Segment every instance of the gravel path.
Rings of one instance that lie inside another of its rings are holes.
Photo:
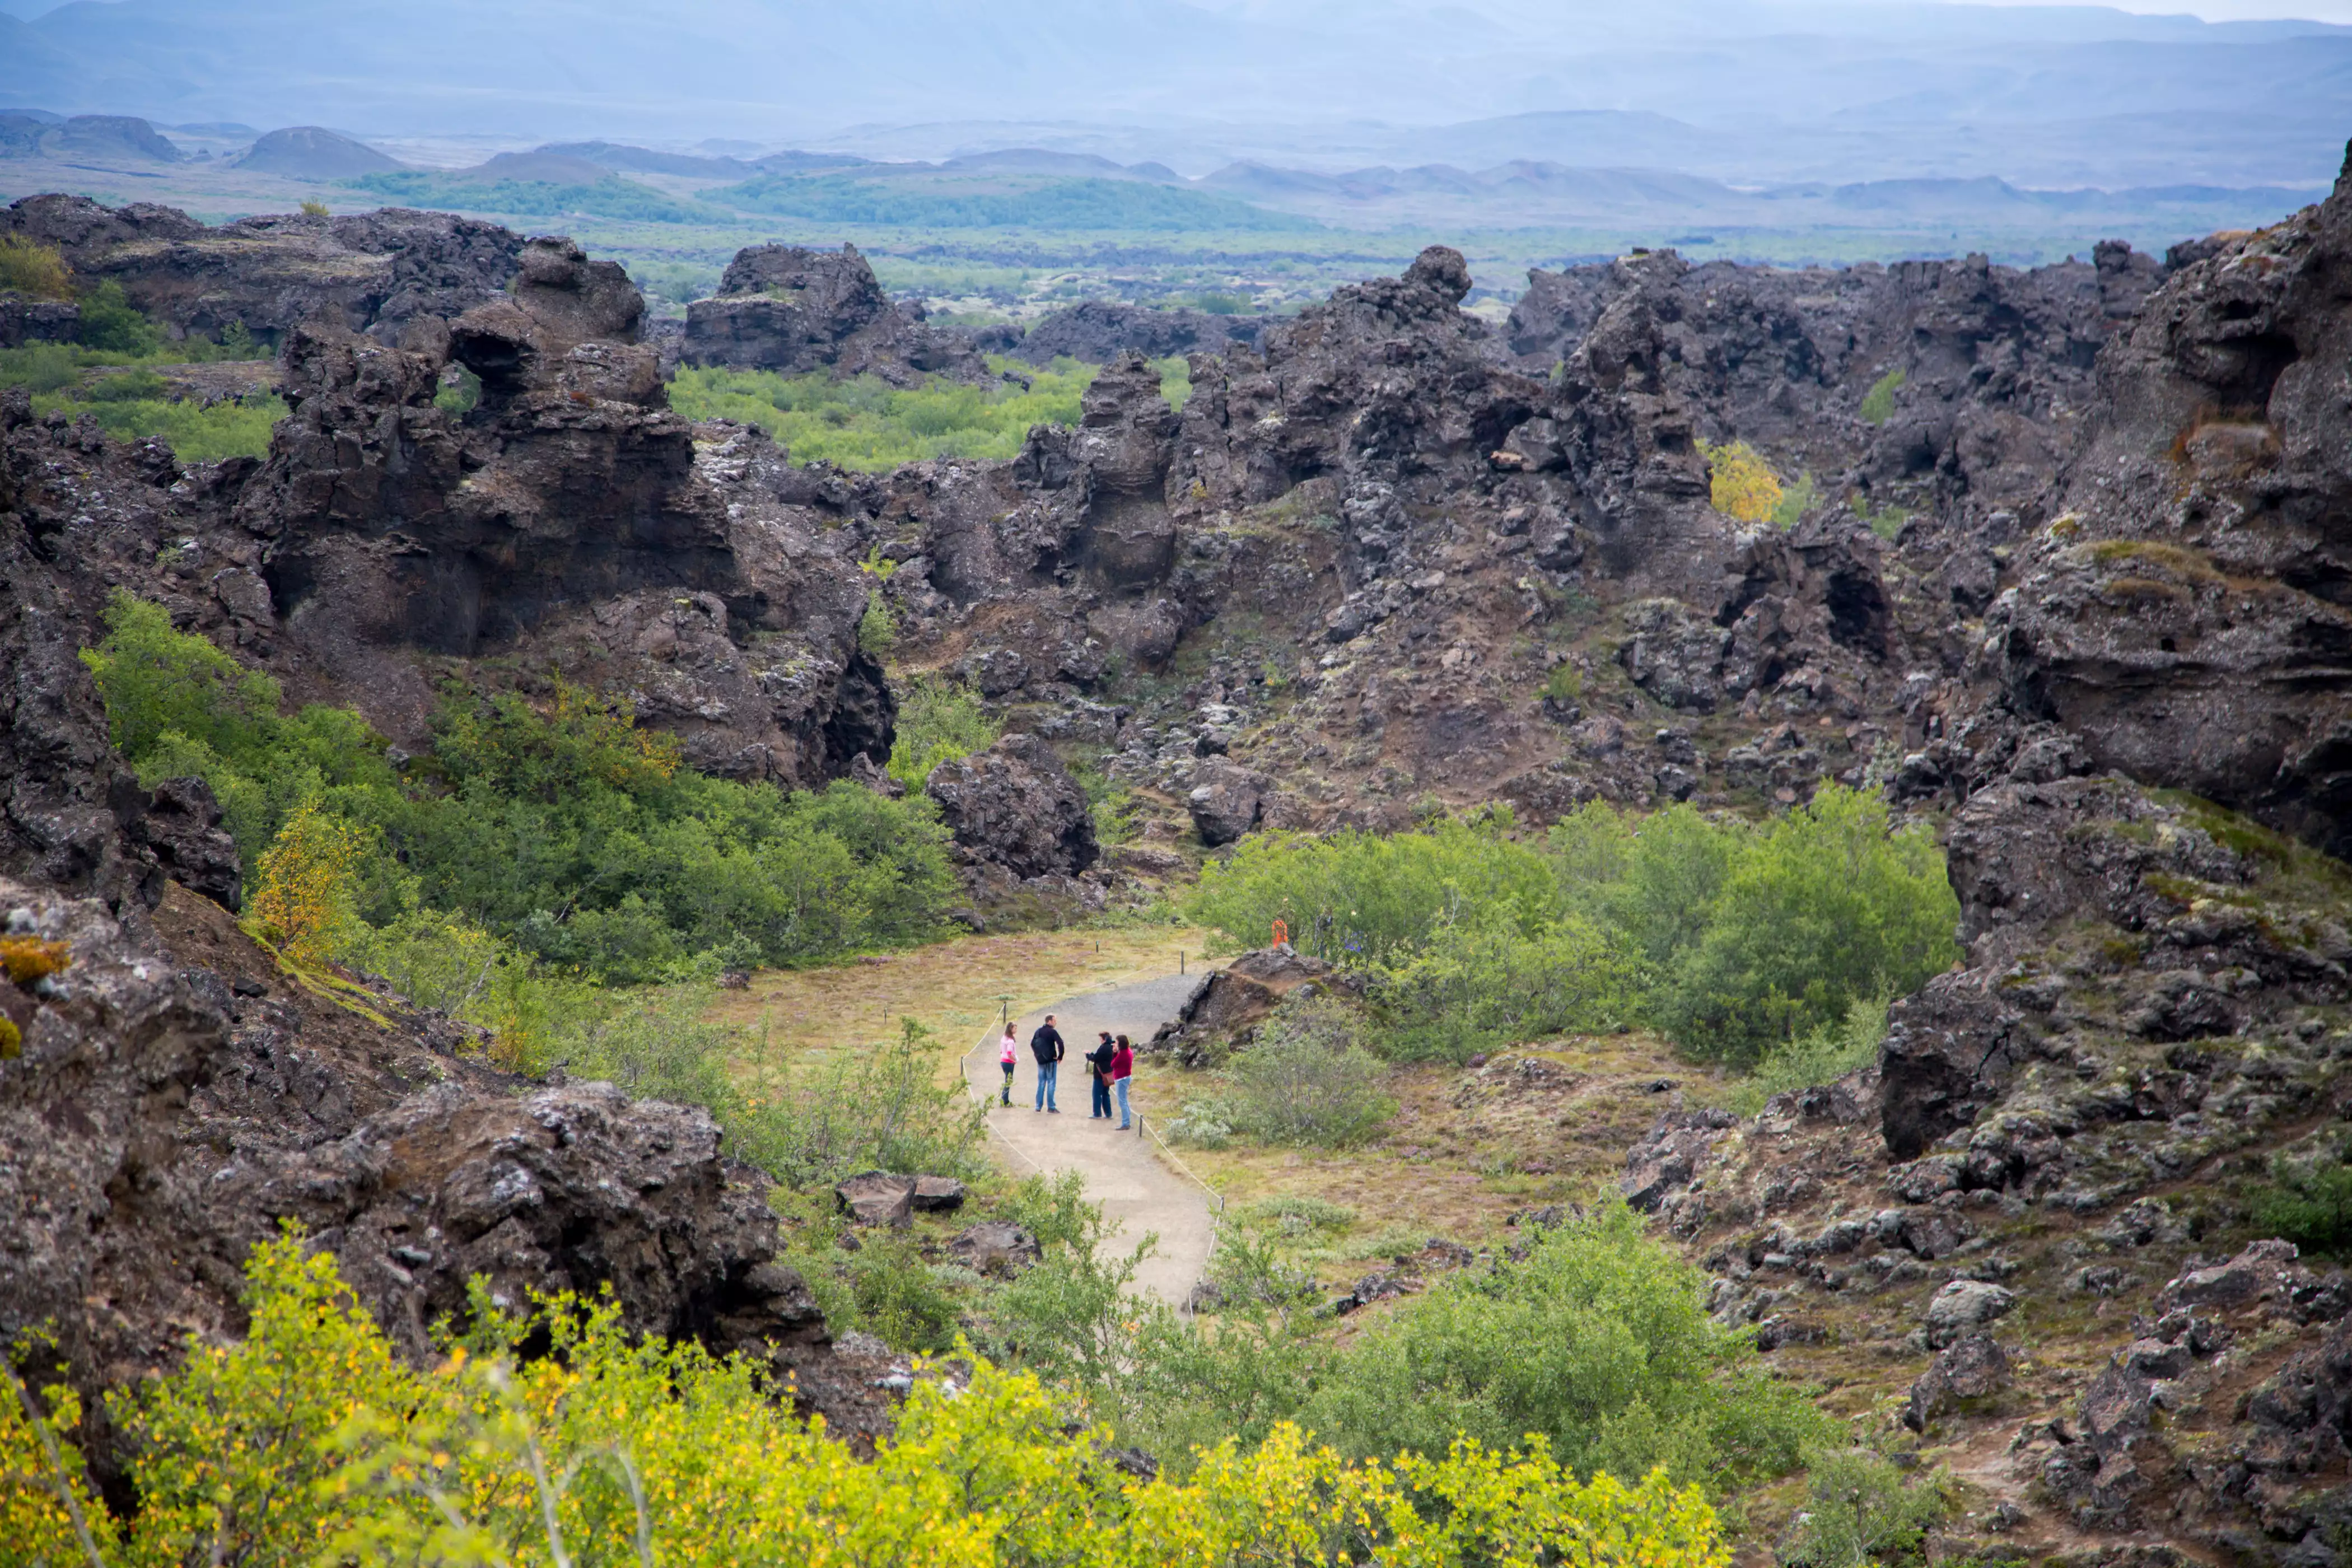
[[[1139,1043],[1177,1013],[1204,975],[1168,975],[1064,1001],[1015,1020],[1021,1047],[1010,1109],[997,1103],[1002,1078],[993,1027],[962,1059],[971,1091],[990,1104],[989,1125],[1019,1171],[1081,1172],[1087,1194],[1118,1226],[1109,1244],[1124,1254],[1149,1232],[1158,1240],[1136,1276],[1136,1286],[1181,1307],[1205,1269],[1213,1235],[1209,1196],[1201,1185],[1170,1165],[1139,1131],[1117,1131],[1117,1121],[1089,1120],[1089,1084],[1079,1055],[1095,1045],[1097,1030],[1122,1031]],[[1026,1041],[1050,1011],[1071,1053],[1061,1066],[1056,1089],[1059,1114],[1034,1111],[1035,1069]]]

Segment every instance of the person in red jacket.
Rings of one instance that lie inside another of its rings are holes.
[[[1121,1034],[1117,1037],[1115,1049],[1109,1063],[1109,1077],[1117,1100],[1120,1117],[1119,1129],[1126,1130],[1132,1126],[1129,1104],[1129,1083],[1133,1068],[1134,1053],[1128,1036]]]

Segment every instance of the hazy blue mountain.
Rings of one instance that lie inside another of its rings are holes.
[[[1734,182],[1999,176],[2025,185],[2309,184],[2333,174],[2352,124],[2352,28],[2294,22],[2207,23],[2096,8],[1671,0],[1647,5],[1486,0],[1430,5],[1389,0],[712,0],[656,8],[605,0],[77,0],[26,21],[0,15],[0,109],[143,115],[162,122],[330,123],[379,135],[424,131],[693,145],[711,137],[927,159],[1028,148],[1203,173],[1240,160],[1328,169],[1540,161],[1579,167],[1664,167]]]

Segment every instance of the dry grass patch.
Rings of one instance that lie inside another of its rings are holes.
[[[708,1016],[712,1022],[748,1027],[771,1065],[793,1068],[838,1049],[868,1049],[898,1037],[904,1018],[911,1016],[937,1038],[942,1082],[960,1077],[959,1060],[984,1033],[996,1026],[1003,1007],[1014,1017],[1074,995],[1176,972],[1180,950],[1196,968],[1210,934],[1195,928],[1171,926],[1143,929],[1079,930],[971,936],[816,968],[756,971],[747,991],[723,994]]]

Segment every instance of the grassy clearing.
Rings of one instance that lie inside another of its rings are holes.
[[[214,461],[233,456],[266,456],[274,425],[289,411],[281,398],[262,390],[207,406],[174,395],[168,378],[157,372],[184,366],[265,357],[250,337],[240,333],[223,345],[194,338],[178,343],[157,342],[151,333],[127,348],[40,342],[0,351],[0,386],[23,386],[32,393],[36,415],[59,413],[75,421],[89,416],[109,434],[123,440],[162,437],[183,462]],[[94,377],[89,373],[103,369],[114,373]]]
[[[996,1024],[1005,1006],[1014,1017],[1069,996],[1172,972],[1181,949],[1196,965],[1209,933],[1189,925],[969,936],[841,964],[756,973],[744,992],[721,993],[707,1016],[710,1022],[764,1032],[769,1049],[788,1061],[824,1057],[839,1051],[870,1049],[898,1037],[902,1020],[910,1015],[936,1036],[942,1080],[960,1078],[959,1059]]]
[[[1507,1244],[1514,1236],[1504,1221],[1516,1211],[1554,1204],[1586,1203],[1622,1173],[1624,1154],[1680,1091],[1694,1101],[1715,1103],[1732,1090],[1734,1075],[1680,1059],[1663,1037],[1643,1032],[1617,1036],[1570,1037],[1499,1055],[1481,1069],[1433,1065],[1396,1068],[1382,1086],[1401,1108],[1381,1138],[1343,1152],[1277,1147],[1237,1139],[1221,1149],[1186,1148],[1181,1157],[1238,1214],[1275,1212],[1265,1205],[1328,1204],[1347,1210],[1345,1222],[1275,1230],[1286,1260],[1333,1287],[1347,1284],[1401,1251],[1417,1251],[1436,1237],[1475,1247]],[[1187,1102],[1215,1091],[1215,1080],[1153,1061],[1138,1073],[1132,1094],[1137,1106],[1154,1119],[1172,1119]]]
[[[1018,454],[1031,426],[1041,424],[1075,426],[1080,417],[1081,399],[1098,368],[1065,358],[1042,371],[1001,359],[990,362],[997,373],[1023,378],[979,386],[939,378],[919,387],[898,389],[872,375],[838,380],[822,373],[788,377],[773,372],[683,367],[670,388],[671,405],[690,419],[726,418],[763,428],[802,462],[825,460],[860,471],[885,471],[903,464],[939,458],[1007,459]],[[1160,361],[1163,394],[1179,407],[1190,388],[1183,360]]]

